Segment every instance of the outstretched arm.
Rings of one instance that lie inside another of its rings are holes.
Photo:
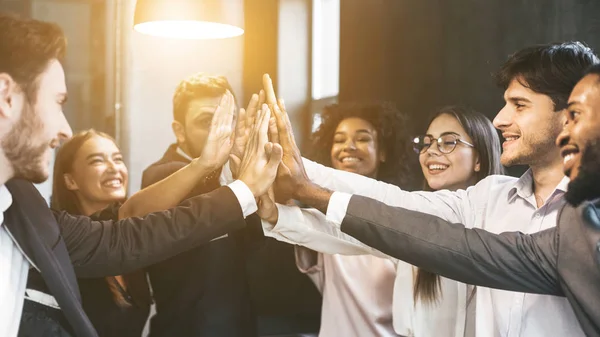
[[[341,225],[341,230],[368,245],[396,258],[439,275],[470,284],[519,292],[524,292],[564,296],[558,280],[557,264],[558,236],[556,227],[530,235],[517,232],[493,234],[480,229],[466,229],[462,224],[450,223],[437,217],[401,208],[392,207],[365,197],[353,196],[350,201],[347,214],[342,220],[328,214],[329,221]]]

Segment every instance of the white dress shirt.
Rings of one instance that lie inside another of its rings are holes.
[[[18,248],[4,224],[4,212],[9,208],[12,203],[12,197],[9,191],[4,185],[0,185],[0,332],[2,336],[13,337],[17,336],[20,324],[26,284],[29,268],[29,264],[26,258]]]
[[[533,191],[533,179],[531,171],[526,172],[520,179],[504,176],[489,176],[468,190],[428,192],[406,192],[395,186],[344,171],[339,171],[305,160],[304,164],[309,178],[317,184],[335,191],[363,195],[391,205],[432,214],[451,222],[463,223],[467,228],[481,228],[494,233],[513,231],[532,233],[555,226],[558,212],[564,204],[563,196],[569,180],[564,177],[542,207],[538,208]],[[476,299],[476,337],[497,337],[584,336],[572,310],[565,298],[549,296],[518,293],[478,287]],[[343,193],[334,193],[328,207],[328,222],[316,215],[320,222],[329,224],[328,229],[320,233],[323,226],[309,225],[310,229],[297,241],[314,240],[316,235],[327,236],[326,241],[349,240],[355,248],[361,246],[356,240],[350,239],[339,230],[339,225],[346,213],[350,196]],[[290,242],[294,231],[284,229],[277,235],[286,236]],[[365,247],[355,250],[354,254],[365,253]],[[435,336],[455,336],[446,332]],[[403,325],[408,322],[398,322]],[[347,246],[343,250],[350,250]]]
[[[402,261],[399,261],[363,244],[340,230],[339,226],[327,222],[325,215],[314,209],[302,209],[278,204],[279,218],[275,226],[263,220],[262,224],[265,235],[287,243],[300,245],[325,254],[365,255],[381,261],[386,259],[391,263],[395,264],[396,274],[391,294],[385,289],[392,302],[376,304],[372,300],[359,302],[360,306],[372,310],[377,310],[380,315],[391,310],[393,328],[396,334],[411,337],[465,337],[467,298],[469,294],[466,285],[446,278],[441,278],[440,286],[442,295],[435,305],[414,301],[414,280],[416,275],[414,267]],[[358,263],[353,263],[353,275],[341,284],[349,283],[359,297],[369,293],[360,291],[361,287],[366,289],[375,286],[371,276],[372,268],[365,267],[360,271]],[[348,313],[346,309],[341,318],[343,324],[350,318],[362,325],[358,336],[376,336],[371,332],[376,329],[380,331],[386,326],[377,326],[382,323],[360,313],[359,309]],[[318,265],[306,271],[321,292],[327,281],[335,281],[326,278],[326,273],[318,268],[325,263],[320,253]],[[336,335],[333,329],[339,328],[337,320],[319,331],[321,336]],[[341,209],[329,207],[328,218],[336,219],[335,212]],[[350,198],[349,194],[333,193],[336,198]],[[302,260],[297,262],[301,270],[310,263]],[[346,292],[345,296],[355,301],[357,296],[349,296]],[[344,218],[345,209],[336,216]],[[328,298],[324,295],[324,307]],[[346,324],[347,327],[353,328],[356,326]],[[346,263],[339,263],[343,268]],[[346,256],[351,259],[357,256]],[[326,255],[340,257],[342,255]],[[297,254],[298,260],[302,257]]]

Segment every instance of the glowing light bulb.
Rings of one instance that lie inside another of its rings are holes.
[[[243,29],[233,25],[213,22],[186,20],[164,20],[159,21],[153,21],[136,24],[133,28],[138,32],[149,35],[168,38],[185,39],[217,39],[228,38],[242,35],[244,31]]]

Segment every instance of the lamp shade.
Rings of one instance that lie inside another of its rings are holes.
[[[134,17],[134,29],[141,33],[161,37],[185,39],[217,39],[238,36],[243,34],[243,0],[137,0]]]

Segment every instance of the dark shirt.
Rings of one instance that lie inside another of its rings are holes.
[[[145,271],[141,270],[121,276],[127,289],[123,289],[113,277],[86,279],[78,279],[84,310],[92,322],[100,337],[141,337],[142,333],[149,314],[152,301]],[[114,204],[90,217],[94,220],[118,220],[118,214],[119,204]],[[117,305],[108,283],[112,282],[119,291],[126,305]]]
[[[147,268],[156,304],[156,315],[151,319],[150,337],[194,337],[201,336],[246,337],[256,336],[256,322],[253,314],[246,281],[242,243],[239,236],[229,232],[227,237],[216,239],[206,244]],[[162,159],[148,167],[143,174],[142,189],[167,177],[188,164],[188,160],[176,153],[176,146],[171,146]],[[214,174],[211,179],[195,186],[189,197],[206,193],[219,187],[218,174]]]

